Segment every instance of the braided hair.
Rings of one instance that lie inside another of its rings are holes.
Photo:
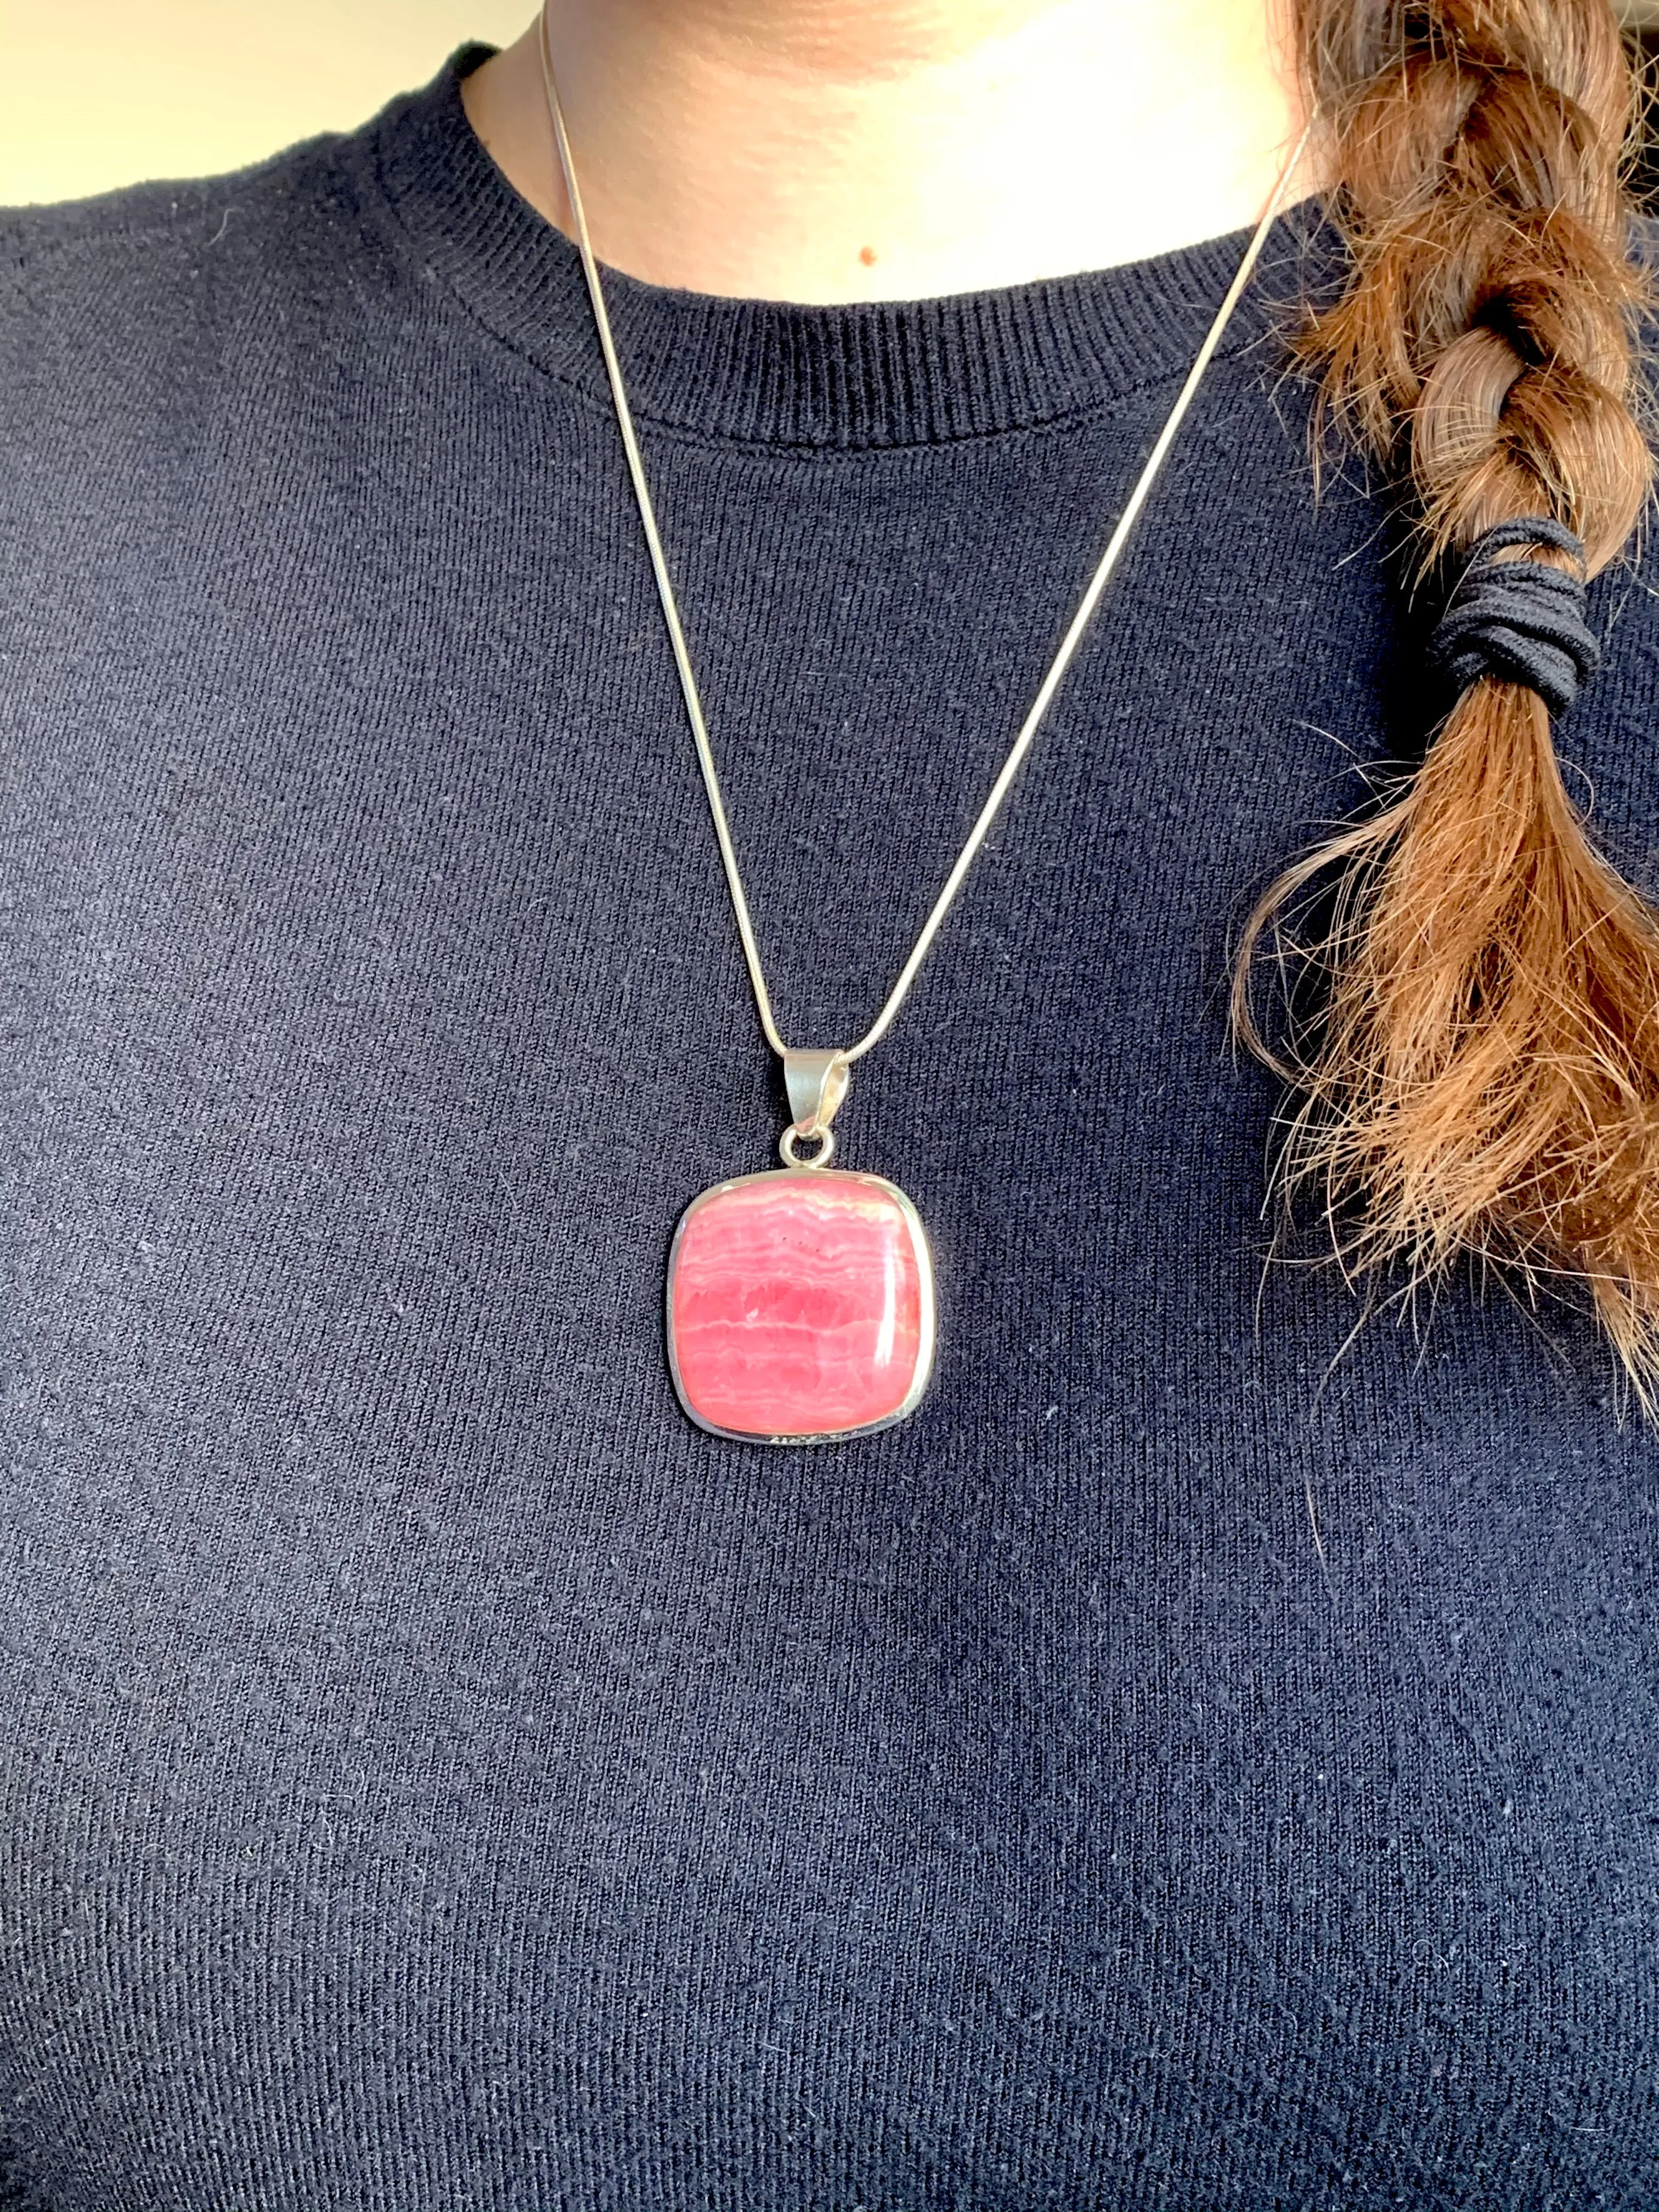
[[[1233,988],[1237,1033],[1297,1087],[1277,1172],[1286,1200],[1313,1188],[1344,1256],[1364,1271],[1404,1260],[1413,1282],[1442,1277],[1461,1252],[1498,1257],[1528,1279],[1563,1273],[1589,1283],[1597,1314],[1645,1410],[1659,1415],[1659,916],[1597,850],[1562,781],[1550,721],[1595,655],[1547,658],[1581,633],[1560,605],[1553,647],[1535,623],[1509,658],[1462,633],[1445,659],[1459,696],[1419,768],[1381,809],[1295,863],[1268,890],[1246,927]],[[1321,379],[1322,418],[1341,417],[1410,491],[1422,579],[1459,564],[1502,590],[1511,560],[1565,598],[1621,555],[1650,493],[1651,459],[1636,415],[1635,316],[1647,295],[1631,250],[1624,160],[1637,110],[1636,86],[1609,0],[1298,0],[1304,71],[1331,131],[1335,213],[1351,249],[1346,289],[1298,337],[1299,354]],[[1270,938],[1322,983],[1311,1018],[1294,992],[1285,1037],[1270,1048],[1250,1014],[1251,963]]]

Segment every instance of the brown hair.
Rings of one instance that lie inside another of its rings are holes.
[[[1645,1409],[1659,1403],[1659,917],[1597,852],[1562,781],[1546,703],[1534,689],[1481,675],[1464,691],[1413,775],[1379,811],[1297,862],[1268,890],[1246,927],[1234,983],[1236,1032],[1300,1089],[1277,1171],[1287,1200],[1311,1187],[1345,1259],[1364,1270],[1403,1258],[1412,1281],[1437,1279],[1466,1251],[1504,1260],[1529,1284],[1564,1272],[1590,1284],[1595,1308]],[[1583,539],[1591,575],[1620,556],[1649,495],[1650,455],[1636,417],[1633,316],[1647,295],[1630,255],[1623,161],[1636,110],[1635,82],[1608,0],[1297,0],[1305,73],[1331,136],[1335,215],[1351,248],[1346,289],[1300,336],[1298,352],[1321,374],[1322,420],[1340,416],[1408,482],[1416,503],[1420,578],[1510,518],[1552,517]],[[1251,965],[1269,935],[1322,985],[1316,1018],[1290,1013],[1277,1051],[1266,1043],[1249,1011]],[[1571,557],[1553,550],[1526,555],[1565,568]]]

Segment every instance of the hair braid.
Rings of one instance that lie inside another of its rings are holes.
[[[1269,889],[1247,927],[1236,977],[1233,1012],[1239,1034],[1304,1091],[1279,1165],[1287,1198],[1312,1184],[1346,1256],[1363,1268],[1404,1257],[1414,1279],[1438,1277],[1464,1249],[1588,1279],[1603,1324],[1648,1410],[1659,1407],[1659,917],[1595,849],[1562,782],[1546,704],[1535,690],[1482,674],[1462,694],[1409,783],[1381,811],[1296,863]],[[1634,416],[1633,314],[1646,290],[1629,258],[1622,157],[1635,109],[1634,83],[1608,0],[1299,0],[1305,69],[1329,125],[1352,271],[1343,296],[1310,323],[1300,351],[1322,374],[1323,400],[1409,475],[1420,509],[1421,574],[1511,518],[1552,518],[1582,538],[1592,575],[1620,555],[1649,494],[1650,456]],[[1316,941],[1294,948],[1326,984],[1316,1020],[1293,1019],[1281,1054],[1262,1042],[1247,999],[1252,955],[1318,884],[1334,888]],[[1571,568],[1571,556],[1543,550],[1529,557]]]

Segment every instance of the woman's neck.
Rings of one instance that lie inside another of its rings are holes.
[[[997,287],[1141,258],[1249,224],[1259,214],[1304,120],[1282,0],[550,0],[550,42],[595,248],[603,260],[648,282],[709,293],[823,302],[933,295]],[[535,28],[467,79],[463,94],[473,128],[519,191],[562,229],[571,223],[556,167]]]

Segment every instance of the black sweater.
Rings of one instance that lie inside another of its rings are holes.
[[[999,830],[891,1037],[858,1072],[842,1156],[906,1188],[933,1231],[943,1297],[939,1377],[909,1423],[850,1444],[775,1450],[710,1438],[678,1411],[662,1352],[662,1268],[676,1218],[704,1185],[771,1164],[784,1102],[755,1020],[573,249],[515,197],[468,131],[457,86],[476,49],[367,128],[234,177],[9,216],[0,226],[0,2146],[19,2203],[57,2212],[1248,2212],[1659,2204],[1659,1455],[1571,1299],[1530,1310],[1472,1273],[1417,1310],[1358,1301],[1311,1238],[1264,1273],[1274,1081],[1226,1047],[1228,942],[1261,883],[1423,737],[1422,611],[1405,611],[1388,506],[1350,465],[1314,501],[1305,390],[1284,368],[1289,305],[1337,271],[1317,207],[1287,216]],[[1245,243],[1240,235],[1099,274],[915,305],[799,308],[611,284],[614,315],[785,1028],[840,1044],[869,1021],[954,854]],[[1592,592],[1607,664],[1560,733],[1609,849],[1652,883],[1659,635],[1651,571],[1626,566]]]

